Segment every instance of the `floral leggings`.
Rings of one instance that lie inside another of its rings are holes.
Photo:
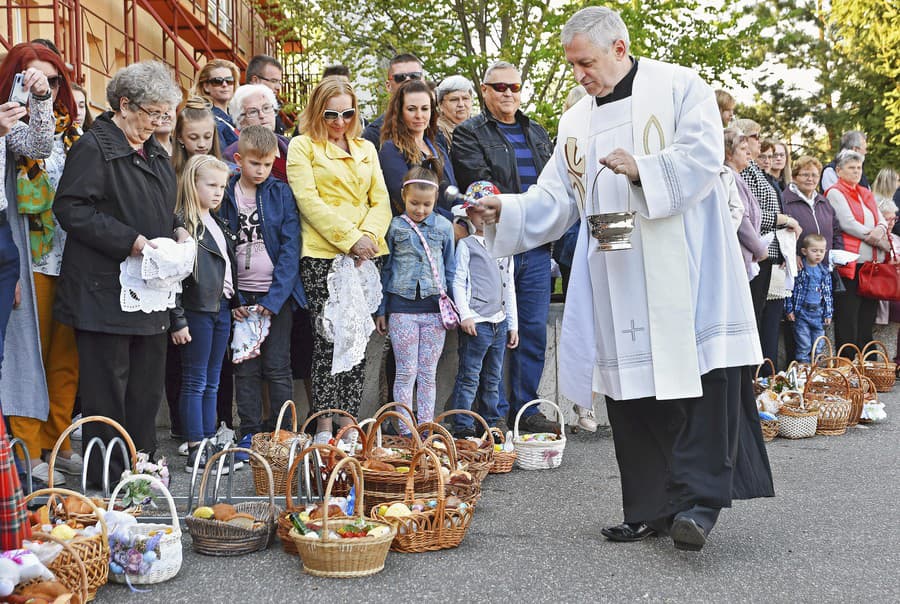
[[[436,371],[438,362],[442,352],[446,333],[439,313],[408,314],[402,313],[394,313],[389,316],[389,334],[396,362],[396,370],[393,394],[396,401],[412,406],[413,385],[416,384],[417,418],[419,423],[433,421],[436,393]],[[402,426],[401,431],[406,432],[406,427]]]

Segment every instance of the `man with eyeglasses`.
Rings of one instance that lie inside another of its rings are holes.
[[[385,86],[390,96],[406,81],[410,79],[423,79],[424,75],[422,62],[412,54],[402,53],[393,57],[390,61]],[[381,132],[385,114],[381,114],[366,127],[362,135],[367,140],[373,143],[378,150],[381,146]]]
[[[838,153],[835,157],[845,150],[849,150],[858,153],[865,159],[867,152],[867,138],[866,133],[856,130],[846,132],[841,136],[840,143],[840,149]],[[823,193],[836,184],[838,179],[835,169],[836,160],[831,160],[822,170],[820,185],[820,191]],[[868,189],[871,188],[864,171],[858,184]]]
[[[546,131],[520,111],[522,79],[518,69],[510,63],[496,61],[486,71],[481,88],[484,101],[484,112],[457,125],[454,132],[451,156],[459,188],[463,190],[473,181],[484,180],[492,182],[504,193],[523,193],[536,183],[538,176],[552,154],[552,144]],[[550,244],[515,255],[515,284],[518,305],[519,347],[510,351],[510,399],[501,393],[500,408],[501,416],[508,414],[512,419],[522,406],[538,397],[537,390],[543,372],[546,343],[546,324],[549,312],[551,276]],[[537,406],[530,406],[520,422],[520,429],[532,432],[555,432],[559,426],[539,412]]]
[[[238,88],[229,105],[229,115],[233,120],[238,130],[253,125],[261,125],[275,132],[276,129],[277,101],[274,91],[268,86],[260,84],[248,84]],[[282,135],[275,133],[278,140],[278,154],[272,167],[272,176],[283,182],[287,182],[285,169],[289,139]],[[223,150],[222,155],[224,161],[234,164],[234,155],[238,148],[238,143],[234,142]]]
[[[264,85],[271,89],[277,98],[283,84],[283,68],[280,62],[273,57],[261,54],[252,57],[248,64],[245,76],[246,80],[246,84],[255,84]],[[275,133],[279,135],[284,135],[286,130],[284,122],[281,118],[280,113],[276,112],[275,117]]]

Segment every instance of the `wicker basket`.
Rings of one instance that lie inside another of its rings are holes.
[[[49,534],[41,532],[33,532],[31,539],[34,541],[49,541],[62,546],[63,550],[57,558],[65,556],[67,561],[67,565],[76,569],[77,573],[68,574],[68,579],[74,579],[76,574],[79,581],[75,585],[65,582],[61,577],[55,579],[79,599],[71,601],[83,603],[89,601],[88,594],[88,582],[87,571],[85,566],[76,550],[70,546],[68,542],[57,538]],[[15,594],[20,595],[25,587],[32,584],[43,582],[40,580],[33,580],[26,583],[21,584],[16,587]]]
[[[494,460],[489,473],[494,474],[508,473],[513,469],[517,455],[516,450],[506,451],[501,450],[494,453]],[[505,435],[497,428],[491,428],[490,430],[494,438],[494,442],[502,446],[506,441]]]
[[[357,423],[356,418],[348,412],[340,409],[333,408],[331,409],[324,409],[309,415],[300,428],[300,433],[307,435],[309,443],[313,442],[315,435],[316,428],[313,422],[319,418],[326,415],[330,416],[336,414],[349,418],[353,424]],[[312,432],[309,431],[311,428]]]
[[[753,385],[754,385],[754,395],[757,396],[769,388],[769,383],[776,374],[775,367],[773,361],[768,358],[764,358],[763,362],[758,366],[755,373]],[[759,374],[762,367],[767,364],[768,364],[771,370],[770,378],[761,378]],[[765,383],[761,380],[768,380]]]
[[[274,432],[262,432],[254,434],[251,439],[251,449],[259,454],[269,465],[274,483],[274,491],[276,496],[285,495],[287,475],[293,451],[301,450],[310,439],[303,433],[297,433],[297,417],[295,404],[288,399],[282,406],[279,412]],[[249,461],[252,472],[254,486],[256,495],[263,496],[267,494],[269,487],[268,482],[269,478],[264,467],[255,457],[251,457]],[[291,412],[292,426],[287,438],[281,438],[282,434],[288,431],[281,429],[285,411],[289,408]]]
[[[304,465],[304,472],[310,473],[317,472],[325,480],[329,480],[335,464],[335,457],[348,457],[344,452],[330,445],[313,444],[303,450],[294,460],[289,470],[284,511],[279,514],[277,520],[277,535],[281,542],[283,550],[287,553],[293,555],[298,555],[296,545],[290,535],[293,526],[289,517],[291,513],[297,512],[301,509],[294,506],[293,487],[303,482],[295,479],[299,467],[311,452],[326,453],[326,459],[322,459],[322,465],[316,464],[316,467]],[[319,495],[310,488],[308,495]],[[313,481],[312,476],[306,475],[306,481]],[[318,480],[309,484],[311,485],[318,484]],[[343,496],[335,493],[334,496]]]
[[[98,507],[89,499],[83,495],[71,490],[59,488],[47,488],[33,492],[25,498],[26,504],[34,498],[49,495],[48,508],[53,509],[52,501],[54,496],[69,496],[79,498],[88,504],[101,528],[101,533],[90,537],[80,536],[68,541],[83,566],[87,579],[87,601],[93,600],[99,587],[107,584],[110,555],[107,526]],[[46,566],[64,586],[72,590],[77,589],[81,583],[82,567],[76,559],[64,552]]]
[[[444,481],[438,470],[437,473],[439,486],[436,507],[414,512],[408,516],[398,517],[383,517],[378,512],[378,506],[371,506],[371,518],[394,525],[397,530],[390,549],[399,552],[413,553],[453,548],[458,546],[464,537],[474,513],[474,507],[464,503],[457,508],[447,508],[444,493]],[[428,449],[423,449],[416,452],[413,461],[427,460],[436,471],[440,463],[434,452]],[[413,477],[411,473],[407,478],[404,498],[399,502],[411,507],[416,498]]]
[[[493,464],[494,454],[494,440],[489,426],[481,415],[470,410],[462,409],[447,410],[433,420],[437,423],[453,415],[467,415],[473,418],[475,422],[480,424],[484,431],[481,446],[474,451],[458,449],[459,459],[467,463],[466,469],[473,474],[478,482],[482,482],[488,475]]]
[[[780,422],[777,418],[773,420],[768,420],[760,419],[760,422],[763,439],[766,442],[771,442],[779,434],[780,426]]]
[[[883,393],[891,391],[895,385],[896,379],[897,365],[891,361],[887,354],[886,346],[881,342],[876,340],[868,343],[863,349],[860,356],[860,363],[862,373],[873,381],[878,391]],[[880,357],[880,359],[870,360],[873,355]]]
[[[790,439],[796,439],[809,438],[815,436],[818,420],[818,407],[806,408],[804,399],[801,397],[797,403],[797,407],[792,404],[785,403],[781,408],[778,415],[779,423],[779,436]]]
[[[247,502],[239,503],[234,506],[237,512],[251,514],[256,520],[258,525],[250,530],[212,519],[203,519],[188,515],[185,521],[192,538],[192,548],[198,553],[214,556],[233,556],[242,555],[265,549],[271,544],[275,534],[275,519],[279,513],[274,503],[274,493],[271,480],[271,472],[265,459],[254,451],[244,448],[233,448],[217,452],[209,459],[202,475],[199,498],[204,506],[207,493],[207,483],[210,470],[221,455],[232,452],[243,452],[257,459],[264,467],[270,480],[270,486],[268,490],[269,502]]]
[[[849,399],[851,403],[851,410],[848,419],[848,428],[857,424],[863,408],[865,394],[869,386],[859,367],[846,357],[835,357],[819,359],[820,366],[831,368],[840,372],[847,380],[849,388]],[[841,347],[841,351],[846,347],[857,348],[851,344],[846,344]],[[856,359],[862,358],[857,354]]]
[[[804,389],[804,401],[809,408],[816,406],[819,412],[816,431],[817,435],[840,435],[845,433],[852,407],[852,403],[850,399],[850,386],[846,376],[836,369],[817,367],[812,371]]]
[[[449,464],[449,471],[452,472],[461,469],[459,451],[451,434],[441,425],[435,422],[424,422],[418,425],[418,430],[421,434],[427,431],[432,431],[423,442],[423,446],[433,450],[441,462],[441,454],[446,454]],[[473,481],[469,484],[451,484],[446,480],[445,493],[448,496],[454,495],[469,504],[475,504],[481,495],[481,482],[473,475]],[[435,441],[440,441],[443,445],[443,451],[434,446]]]
[[[415,445],[411,436],[407,436],[398,434],[383,434],[380,429],[377,433],[377,438],[376,447],[381,447],[405,450],[412,454],[415,449]],[[407,419],[412,418],[406,424],[417,424],[417,419],[411,407],[401,402],[388,402],[374,412],[372,417],[376,422],[386,411],[393,411],[406,415]],[[402,423],[398,423],[398,427],[406,425]]]
[[[368,523],[388,526],[391,531],[383,535],[350,539],[332,539],[329,528],[344,525],[349,521],[364,518],[365,503],[363,493],[365,492],[364,473],[359,461],[351,456],[339,461],[335,466],[327,484],[325,492],[326,500],[330,497],[336,476],[346,473],[351,476],[355,486],[355,490],[359,495],[356,499],[353,518],[343,517],[339,520],[329,519],[327,505],[323,513],[321,539],[312,539],[300,536],[294,528],[290,534],[302,561],[304,571],[315,576],[337,578],[349,578],[367,576],[381,571],[396,533],[395,529],[387,522],[365,519]]]
[[[812,366],[816,365],[819,358],[823,357],[834,357],[834,347],[831,341],[827,336],[823,334],[814,341],[810,351],[811,360],[810,365]],[[820,342],[824,343],[827,350],[820,354],[816,354],[816,349],[817,351]]]
[[[539,470],[556,468],[561,464],[566,443],[564,418],[562,412],[556,404],[545,399],[537,399],[522,406],[516,416],[513,431],[513,442],[517,455],[516,463],[518,467],[527,470]],[[559,420],[560,427],[558,440],[542,442],[522,439],[519,434],[519,423],[525,409],[533,405],[537,405],[543,402],[550,404],[556,410]]]
[[[439,469],[428,467],[423,461],[416,465],[410,462],[404,462],[411,470],[407,473],[382,471],[365,469],[365,495],[367,502],[367,507],[375,507],[384,503],[402,499],[404,494],[408,475],[414,482],[414,491],[421,498],[432,499],[437,498],[438,488]],[[364,457],[369,459],[376,442],[381,423],[388,419],[393,418],[405,423],[410,430],[415,452],[422,448],[422,442],[415,429],[403,415],[393,411],[388,411],[381,414],[369,427],[366,437],[366,445]]]
[[[139,585],[160,583],[169,580],[177,575],[182,565],[182,546],[181,539],[182,533],[175,504],[170,492],[160,480],[153,476],[141,475],[131,475],[120,481],[111,495],[107,510],[112,511],[119,492],[128,483],[143,480],[149,481],[165,498],[168,505],[171,518],[171,525],[155,523],[139,523],[128,527],[129,536],[137,543],[145,544],[157,534],[162,533],[158,541],[158,547],[153,548],[156,558],[145,572],[137,574],[116,574],[110,570],[110,579],[116,582]],[[116,544],[110,544],[112,562],[116,559]],[[137,551],[143,551],[140,547]]]

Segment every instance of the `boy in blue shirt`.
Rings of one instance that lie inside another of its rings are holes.
[[[826,254],[826,239],[821,235],[814,232],[805,236],[801,243],[801,254],[803,258],[803,265],[795,282],[792,297],[786,299],[785,312],[788,320],[794,323],[793,327],[796,346],[796,361],[805,363],[811,361],[811,347],[813,342],[824,333],[825,326],[831,323],[833,311],[832,284],[831,272],[823,262]]]

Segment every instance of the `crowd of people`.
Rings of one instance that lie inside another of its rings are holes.
[[[50,482],[46,455],[77,413],[110,417],[125,426],[138,448],[152,454],[157,450],[155,419],[164,395],[169,404],[173,436],[184,442],[187,470],[204,461],[203,438],[229,445],[235,426],[245,447],[255,433],[273,429],[274,418],[264,416],[264,394],[275,408],[292,397],[293,379],[304,380],[312,412],[336,408],[348,413],[320,416],[314,440],[324,443],[359,410],[363,395],[365,346],[373,329],[388,336],[386,368],[393,400],[415,407],[419,422],[434,418],[437,364],[446,341],[445,298],[454,298],[459,314],[459,365],[450,406],[476,410],[503,433],[520,408],[535,398],[544,367],[553,257],[567,276],[580,270],[575,243],[588,235],[571,209],[538,234],[557,209],[535,218],[509,246],[484,237],[495,216],[464,210],[447,189],[484,181],[539,205],[551,199],[533,192],[543,171],[552,178],[585,174],[577,132],[554,143],[544,128],[521,111],[522,75],[512,63],[494,62],[482,76],[480,112],[472,82],[458,74],[430,83],[417,56],[400,53],[387,66],[387,111],[366,123],[346,67],[329,68],[295,121],[278,110],[284,68],[272,57],[253,57],[244,75],[231,62],[214,58],[203,67],[187,97],[161,62],[139,62],[120,69],[106,87],[105,112],[91,117],[85,91],[72,83],[66,65],[52,45],[37,41],[13,46],[0,65],[0,97],[8,99],[14,74],[21,74],[30,99],[0,105],[0,374],[0,399],[7,429],[27,445],[34,478]],[[792,158],[790,144],[761,137],[760,124],[734,115],[734,98],[716,91],[724,131],[701,145],[697,162],[713,158],[728,201],[732,238],[741,250],[747,283],[732,284],[737,293],[748,287],[763,355],[775,359],[783,325],[792,357],[807,359],[815,336],[832,320],[838,344],[870,341],[879,302],[857,295],[859,262],[834,263],[831,250],[847,250],[863,261],[889,254],[897,210],[897,173],[882,169],[870,189],[862,169],[867,146],[863,132],[846,132],[834,160],[826,165],[807,155]],[[613,115],[635,87],[645,93],[653,72],[670,77],[664,64],[630,58],[625,25],[616,20],[609,73],[593,66],[598,46],[591,29],[606,26],[608,15],[589,11],[562,39],[579,83],[567,106],[586,94],[596,98],[597,115]],[[133,312],[124,299],[120,264],[159,248],[163,239],[197,245],[192,267],[171,309]],[[580,375],[582,383],[608,395],[624,490],[629,452],[631,412],[611,401],[664,399],[664,361],[654,348],[648,381],[618,368],[644,363],[649,354],[611,360],[608,373]],[[697,383],[668,398],[700,395],[712,397],[712,382],[738,384],[755,351],[755,333],[744,333],[746,355],[698,370]],[[599,163],[639,184],[651,219],[659,209],[650,166],[616,149]],[[257,353],[235,364],[227,348],[236,324],[266,324],[268,332]],[[626,492],[626,523],[603,533],[614,540],[637,540],[656,530],[651,512],[630,511]],[[532,405],[519,423],[523,431],[554,432],[559,426]],[[84,461],[67,440],[55,464],[63,473],[80,474]],[[348,278],[376,288],[378,296],[342,297],[337,294]],[[691,78],[684,106],[704,106],[706,86]],[[576,407],[582,427],[596,429],[590,395]],[[658,272],[664,255],[690,252],[679,244],[641,262]],[[726,328],[715,323],[703,337],[686,334],[695,351]],[[477,434],[469,417],[459,415],[453,430],[459,438]],[[702,272],[725,270],[727,262],[706,251]],[[81,438],[115,436],[108,426],[89,424]],[[675,351],[686,326],[673,321],[668,329]],[[649,276],[644,321],[655,322]],[[595,334],[600,355],[616,328]],[[620,268],[610,259],[601,278],[613,281]],[[526,211],[513,204],[503,211],[514,221]],[[716,221],[718,208],[689,220]],[[608,297],[605,314],[625,312]],[[720,351],[709,349],[700,359],[709,365]],[[692,166],[674,165],[660,179]],[[645,331],[631,319],[630,337]],[[564,226],[553,244],[544,236]],[[662,144],[665,126],[654,116]]]

